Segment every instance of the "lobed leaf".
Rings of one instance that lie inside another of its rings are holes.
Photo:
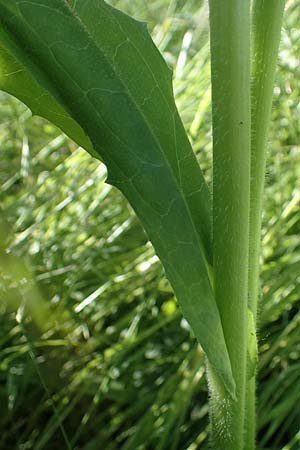
[[[178,114],[173,95],[171,73],[151,39],[145,24],[136,21],[100,0],[76,0],[68,3],[64,0],[0,0],[1,42],[5,47],[26,69],[38,85],[51,96],[84,131],[91,141],[95,152],[103,159],[108,169],[108,182],[119,188],[131,203],[150,238],[176,294],[183,313],[203,347],[211,364],[215,367],[228,390],[234,394],[234,383],[219,313],[214,297],[208,274],[211,261],[210,195]]]

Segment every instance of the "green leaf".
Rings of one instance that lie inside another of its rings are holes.
[[[180,304],[183,313],[203,347],[212,366],[216,369],[229,392],[234,393],[234,382],[220,318],[209,279],[208,270],[211,260],[211,226],[210,195],[177,111],[172,90],[171,72],[153,43],[145,25],[134,20],[100,0],[78,0],[72,3],[72,9],[65,0],[0,0],[1,41],[11,54],[27,69],[42,88],[48,91],[89,136],[95,150],[107,165],[109,182],[121,190],[133,206],[160,258]]]
[[[37,82],[20,62],[15,59],[1,44],[0,46],[0,65],[1,69],[0,76],[0,88],[10,94],[16,97],[29,107],[34,115],[38,115],[47,119],[57,126],[79,145],[95,156],[91,142],[81,128],[47,91],[40,85]]]

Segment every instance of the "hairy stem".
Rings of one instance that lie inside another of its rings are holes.
[[[259,293],[259,269],[261,226],[264,182],[265,177],[267,133],[270,120],[276,66],[285,0],[254,0],[252,13],[253,21],[253,38],[252,43],[253,47],[252,60],[252,120],[251,165],[250,223],[249,256],[249,307],[253,314],[255,324],[257,319],[257,305]],[[245,450],[253,450],[255,446],[255,379],[253,376],[248,382],[247,387],[246,404],[251,406],[247,412],[246,427]]]
[[[250,212],[250,274],[249,278],[250,295],[249,305],[256,319],[257,312],[258,282],[260,245],[261,221],[266,161],[266,154],[267,134],[270,120],[276,67],[285,0],[255,0],[253,7],[253,47],[252,86],[252,130],[251,153],[251,189]]]
[[[242,450],[244,445],[245,399],[247,351],[247,297],[248,275],[249,223],[250,193],[250,131],[251,127],[250,92],[250,0],[210,0],[211,51],[213,118],[213,248],[215,296],[220,313],[234,378],[236,383],[236,398],[234,399],[217,383],[209,370],[211,397],[210,402],[213,450]]]

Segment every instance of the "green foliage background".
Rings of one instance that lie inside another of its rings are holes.
[[[38,117],[32,117],[24,105],[1,93],[0,124],[1,163],[0,170],[1,239],[0,251],[0,449],[10,450],[143,450],[192,450],[208,448],[208,406],[202,353],[181,315],[162,269],[141,227],[127,203],[117,190],[105,184],[105,167],[71,142],[55,128]],[[259,339],[258,434],[259,448],[277,450],[300,450],[300,335],[299,331],[300,317],[300,212],[300,102],[300,12],[297,0],[287,1],[287,10],[282,37],[271,127],[264,213],[261,316]],[[211,175],[211,126],[207,5],[195,0],[120,0],[111,3],[140,19],[148,21],[152,35],[174,72],[176,99],[186,127],[208,181]]]

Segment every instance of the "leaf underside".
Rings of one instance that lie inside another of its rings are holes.
[[[210,195],[178,114],[173,95],[171,73],[151,39],[145,24],[136,21],[100,0],[77,0],[68,3],[64,0],[0,0],[1,44],[3,49],[0,53],[1,62],[0,87],[18,97],[36,113],[52,121],[78,143],[103,160],[108,169],[108,182],[120,189],[134,208],[164,266],[166,274],[172,285],[184,315],[204,349],[211,364],[216,369],[228,390],[234,394],[234,382],[220,318],[209,279],[208,270],[211,259]]]

